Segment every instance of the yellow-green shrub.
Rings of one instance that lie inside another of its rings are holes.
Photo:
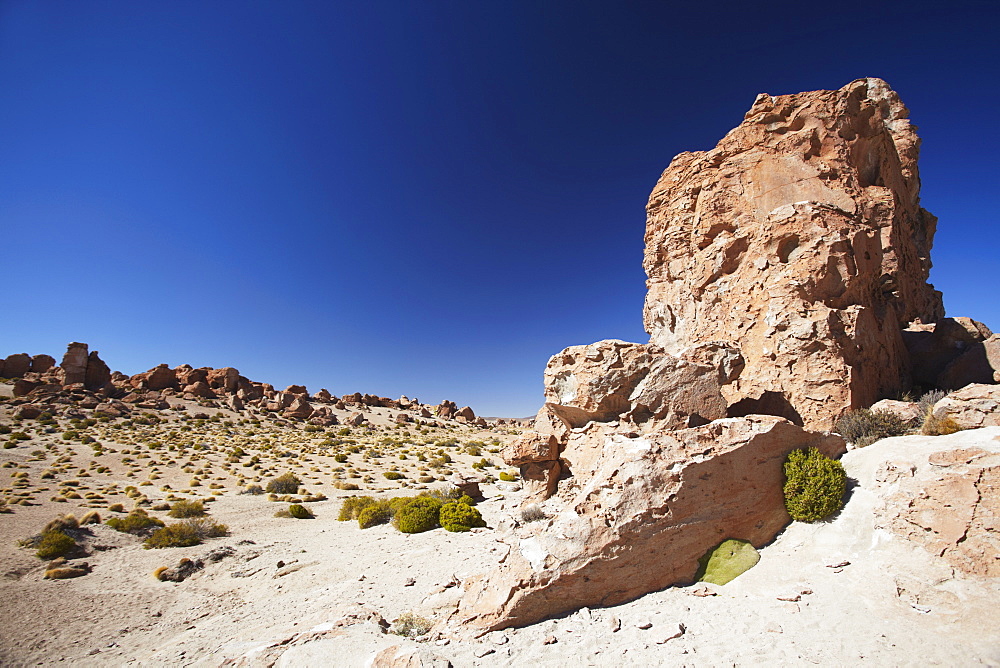
[[[830,516],[842,507],[846,486],[846,474],[841,463],[825,456],[814,447],[807,450],[793,450],[788,456],[784,465],[784,472],[786,479],[783,490],[786,508],[793,519],[806,522],[814,522]]]

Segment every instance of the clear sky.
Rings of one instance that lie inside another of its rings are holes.
[[[160,363],[236,367],[253,380],[390,396],[405,394],[433,404],[446,397],[486,415],[529,416],[542,402],[542,372],[548,357],[567,346],[611,338],[642,341],[644,207],[651,187],[677,152],[709,149],[742,118],[757,94],[836,88],[865,75],[882,77],[899,92],[922,136],[923,205],[939,217],[932,282],[944,292],[948,315],[970,315],[1000,331],[1000,178],[997,115],[1000,100],[1000,2],[721,3],[536,1],[171,2],[3,2],[0,11],[0,256],[6,278],[0,291],[0,353],[62,354],[69,340],[88,342],[113,368],[134,374]]]

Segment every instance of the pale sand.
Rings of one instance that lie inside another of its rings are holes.
[[[83,513],[85,507],[47,501],[52,490],[34,495],[40,505],[17,507],[14,513],[0,515],[0,555],[7,578],[0,581],[0,663],[7,666],[65,663],[90,666],[133,665],[366,666],[379,650],[394,645],[425,648],[459,666],[494,665],[557,666],[875,665],[1000,665],[1000,625],[995,624],[1000,584],[963,579],[919,547],[872,528],[872,495],[859,485],[842,513],[829,523],[792,525],[762,552],[761,563],[726,586],[708,586],[717,596],[692,595],[706,585],[671,588],[613,608],[586,610],[525,628],[494,633],[479,640],[434,639],[421,643],[383,632],[373,622],[336,626],[352,613],[377,612],[389,622],[408,610],[436,620],[444,616],[462,589],[445,585],[491,569],[507,551],[501,532],[490,528],[457,535],[441,530],[407,536],[386,525],[361,531],[355,523],[336,521],[342,493],[331,488],[326,460],[315,455],[300,470],[323,469],[307,487],[331,495],[331,500],[310,504],[318,518],[304,521],[272,517],[284,504],[232,493],[234,477],[226,473],[226,491],[210,506],[212,516],[229,525],[232,535],[189,548],[144,550],[138,540],[102,526],[94,527],[92,544],[113,547],[87,556],[94,572],[74,580],[44,581],[42,562],[13,542],[34,532],[58,512]],[[154,580],[152,572],[186,557],[198,557],[223,544],[236,548],[236,554],[211,565],[181,584]],[[843,458],[850,476],[864,482],[881,452],[928,440],[904,436],[849,453]],[[479,507],[491,528],[516,511],[520,492],[502,493],[490,484]],[[969,443],[1000,436],[999,427],[937,438],[935,443]],[[28,462],[32,446],[0,451],[3,461]],[[32,485],[44,484],[37,475],[51,460],[28,465]],[[154,501],[166,495],[156,485],[141,487]],[[164,480],[190,478],[161,466]],[[0,469],[0,485],[9,486],[12,469]],[[112,468],[120,487],[136,482]],[[612,618],[620,619],[620,631],[612,631]],[[464,467],[476,459],[462,455]],[[847,561],[842,570],[828,567]]]

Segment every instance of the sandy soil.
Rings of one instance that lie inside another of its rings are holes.
[[[920,548],[872,528],[873,496],[863,486],[873,462],[889,448],[918,447],[921,436],[883,441],[844,456],[849,475],[858,480],[846,508],[832,522],[793,525],[765,549],[758,566],[724,586],[673,587],[612,608],[584,610],[522,629],[499,631],[474,641],[432,634],[418,640],[389,633],[378,622],[391,622],[408,611],[432,621],[443,619],[461,594],[461,581],[492,568],[509,549],[503,541],[506,522],[516,513],[520,494],[511,484],[483,486],[486,499],[479,507],[489,527],[458,534],[443,529],[408,536],[385,524],[361,531],[355,522],[336,521],[342,498],[353,494],[401,495],[440,485],[436,478],[486,457],[498,461],[494,443],[513,436],[462,429],[427,431],[391,426],[391,414],[379,430],[356,429],[341,437],[336,426],[321,433],[304,433],[301,425],[239,424],[241,417],[224,411],[219,422],[181,420],[179,411],[161,425],[98,423],[80,430],[102,443],[104,455],[78,440],[62,440],[68,425],[60,422],[52,433],[26,420],[14,430],[30,431],[31,440],[0,451],[0,490],[10,500],[31,499],[0,516],[0,663],[5,667],[62,663],[88,666],[118,665],[368,666],[378,651],[396,645],[423,649],[460,666],[1000,665],[1000,628],[994,623],[1000,583],[965,580]],[[209,514],[230,527],[229,537],[210,539],[197,547],[144,550],[139,538],[91,524],[82,541],[90,553],[91,574],[71,580],[43,580],[44,564],[16,541],[39,531],[54,515],[96,508],[106,519],[109,505],[148,497],[148,509],[164,502],[172,494],[180,498],[205,498],[214,493]],[[317,517],[311,520],[274,517],[276,509],[288,507],[265,496],[238,494],[239,484],[262,483],[287,470],[296,472],[310,493],[324,493],[329,499],[308,504]],[[184,558],[199,558],[222,545],[235,551],[181,583],[161,582],[151,574]],[[935,440],[1000,438],[1000,428],[961,433]],[[455,461],[435,469],[428,464],[440,449]],[[398,467],[408,477],[392,483],[379,474]],[[469,440],[486,446],[478,456],[460,452]],[[238,443],[247,453],[234,463],[226,461]],[[336,482],[357,481],[364,489],[336,489]],[[344,463],[333,455],[362,444]],[[83,498],[52,501],[74,489]],[[416,483],[418,475],[435,475],[435,483]],[[0,424],[13,424],[0,405]],[[355,441],[321,446],[327,438]],[[439,447],[434,444],[453,437],[458,443]],[[257,466],[243,466],[255,454]]]

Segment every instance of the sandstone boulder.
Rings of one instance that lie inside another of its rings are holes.
[[[91,351],[88,356],[87,364],[84,383],[86,388],[90,390],[102,390],[110,385],[112,376],[111,371],[107,364],[99,357],[98,351]]]
[[[916,543],[964,574],[994,578],[1000,575],[1000,536],[997,532],[997,519],[1000,515],[1000,427],[990,427],[986,429],[935,437],[910,437],[881,442],[851,453],[849,457],[870,459],[873,480],[860,480],[861,484],[875,493],[875,525]]]
[[[451,668],[451,662],[426,648],[398,645],[394,645],[378,652],[371,661],[370,668]]]
[[[1000,383],[1000,334],[995,334],[983,341],[974,343],[966,350],[948,364],[938,376],[936,386],[946,390],[957,389],[973,383],[980,384]]]
[[[333,398],[330,392],[326,388],[321,388],[316,394],[314,398],[318,401],[326,403],[331,402]]]
[[[809,432],[779,417],[755,416],[719,420],[704,426],[675,431],[660,430],[634,439],[616,432],[612,425],[593,423],[571,434],[567,449],[594,452],[590,471],[574,470],[572,477],[560,481],[557,508],[562,510],[549,519],[522,526],[511,540],[510,552],[498,569],[471,584],[452,622],[482,631],[520,626],[585,606],[615,605],[668,586],[692,581],[701,556],[728,538],[741,539],[761,548],[790,521],[784,506],[782,465],[789,451],[812,446],[833,457],[844,452],[846,443],[838,436]]]
[[[313,412],[313,408],[304,396],[297,396],[288,407],[284,410],[283,415],[286,417],[290,417],[304,419],[309,418]]]
[[[886,399],[875,403],[869,409],[872,411],[884,411],[895,415],[905,421],[918,424],[925,417],[919,403]]]
[[[454,490],[462,494],[467,495],[475,500],[482,500],[483,496],[480,487],[485,481],[485,477],[472,473],[455,472],[448,480],[448,485],[450,490]]]
[[[55,359],[49,355],[43,354],[32,356],[30,371],[37,373],[44,373],[55,367]]]
[[[285,392],[295,395],[308,395],[306,387],[301,385],[290,385],[286,388]]]
[[[145,389],[158,391],[168,388],[183,387],[206,379],[203,377],[193,378],[189,368],[180,367],[176,370],[170,368],[165,364],[161,364],[148,371],[132,376],[130,380],[131,385],[138,389]]]
[[[354,412],[345,419],[345,424],[352,427],[356,427],[361,425],[367,420],[361,412]]]
[[[939,387],[943,389],[958,389],[954,387],[942,387],[940,377],[946,368],[965,353],[990,337],[991,332],[984,324],[966,317],[944,318],[928,324],[918,323],[912,324],[903,330],[902,334],[910,359],[913,382],[926,387]]]
[[[457,414],[458,410],[457,404],[455,402],[447,400],[443,400],[436,408],[435,414],[439,417],[447,419],[453,418]]]
[[[28,354],[23,353],[9,355],[4,362],[4,373],[3,377],[10,378],[20,378],[30,371],[31,367],[32,359]]]
[[[216,395],[206,381],[199,380],[184,387],[182,391],[185,396],[192,398],[200,398],[213,399]]]
[[[236,392],[238,388],[240,375],[237,369],[230,367],[224,367],[222,368],[209,370],[206,375],[206,380],[211,388],[222,393],[230,394]]]
[[[951,393],[938,401],[933,408],[934,415],[938,417],[951,417],[962,429],[973,429],[983,427],[1000,425],[1000,385],[973,384]]]
[[[476,416],[473,410],[470,406],[465,406],[458,410],[456,416],[460,416],[464,418],[470,422],[474,421]]]
[[[72,342],[68,346],[60,366],[64,371],[64,385],[68,386],[86,382],[86,371],[89,353],[88,345],[84,343]]]
[[[944,317],[940,294],[927,283],[936,218],[919,207],[918,140],[904,105],[884,81],[871,78],[854,81],[841,89],[779,96],[760,94],[742,123],[708,152],[681,153],[672,161],[652,192],[648,206],[644,268],[648,275],[644,322],[653,344],[672,354],[706,341],[723,341],[741,352],[746,367],[727,396],[731,405],[745,398],[757,404],[748,411],[778,406],[810,428],[829,428],[843,411],[867,405],[909,387],[909,358],[899,329],[914,321],[934,322]]]

